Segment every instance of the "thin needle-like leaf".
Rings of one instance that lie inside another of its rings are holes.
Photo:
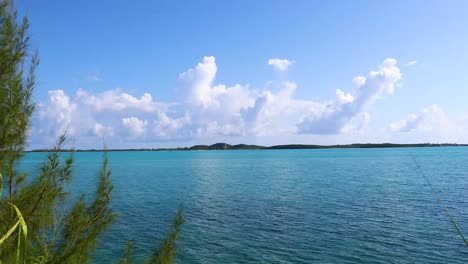
[[[16,229],[20,223],[20,221],[17,221],[16,224],[11,227],[7,232],[0,240],[0,245],[2,245],[6,239],[11,236],[11,235]]]
[[[21,229],[23,232],[24,237],[26,240],[28,231],[27,225],[19,209],[13,204],[10,205],[15,209],[15,210],[17,214],[19,221]]]

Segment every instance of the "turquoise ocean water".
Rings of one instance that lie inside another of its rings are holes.
[[[110,152],[109,157],[114,185],[112,209],[119,214],[118,220],[103,237],[92,263],[113,263],[122,253],[127,239],[134,242],[136,258],[149,255],[169,229],[171,220],[183,198],[185,222],[177,250],[177,263],[468,263],[468,251],[410,157],[412,153],[442,198],[464,232],[468,236],[468,147],[446,147],[441,148],[354,149],[219,151]],[[92,194],[95,188],[96,176],[102,160],[102,153],[82,152],[75,154],[76,164],[74,179],[70,186],[75,191]],[[46,153],[28,153],[20,166],[33,175]]]

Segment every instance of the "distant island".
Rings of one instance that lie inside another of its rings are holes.
[[[337,145],[318,145],[296,144],[266,146],[242,144],[232,145],[225,143],[217,143],[210,145],[195,145],[190,147],[168,148],[142,148],[112,149],[108,149],[108,151],[180,151],[203,150],[269,150],[292,149],[327,149],[360,148],[393,148],[416,147],[445,147],[464,146],[468,146],[468,144],[440,143],[441,144],[429,143],[403,144],[385,143],[360,143]],[[75,152],[96,152],[103,151],[103,149],[76,149]],[[48,152],[53,151],[50,149],[34,149],[27,152]],[[73,149],[64,149],[60,152],[69,152]]]

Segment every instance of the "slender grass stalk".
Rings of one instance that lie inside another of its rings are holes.
[[[18,238],[17,245],[16,260],[16,264],[20,264],[20,253],[21,249],[20,251],[21,241],[21,227],[18,231]]]
[[[15,209],[16,215],[17,213],[18,220],[7,232],[0,240],[0,245],[1,245],[13,234],[16,229],[18,229],[18,237],[16,253],[16,264],[20,264],[21,248],[21,244],[22,234],[24,237],[24,241],[28,240],[27,239],[27,235],[28,231],[27,225],[19,209],[13,204],[9,204]]]
[[[15,230],[20,226],[20,231],[22,230],[24,235],[25,241],[27,237],[27,226],[22,215],[20,211],[15,205],[11,204],[10,204],[15,210],[17,214],[19,220],[14,224],[0,240],[0,245],[2,245],[6,239],[8,239]]]
[[[15,209],[15,210],[19,219],[20,227],[21,227],[20,229],[23,233],[25,241],[27,238],[28,230],[27,225],[23,217],[23,216],[18,208],[13,204],[10,205]]]
[[[14,232],[18,226],[19,225],[19,221],[17,221],[5,234],[0,240],[0,245],[2,245],[6,239],[8,239]]]
[[[439,203],[446,213],[450,220],[453,225],[464,242],[466,246],[468,246],[468,242],[465,238],[461,230],[445,205],[445,204],[438,193],[437,192],[426,176],[424,172],[419,164],[414,157],[412,153],[409,154],[412,158],[418,169],[418,170],[425,180],[430,187],[432,191],[436,197]]]

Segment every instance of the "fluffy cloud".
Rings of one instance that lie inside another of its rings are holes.
[[[130,117],[128,118],[122,118],[122,124],[126,129],[132,137],[138,137],[144,134],[145,133],[145,129],[149,121],[145,120],[140,120],[139,118],[135,117]]]
[[[434,142],[449,143],[453,142],[464,143],[468,141],[467,133],[468,129],[466,118],[461,117],[455,118],[450,118],[440,106],[436,105],[432,105],[422,110],[421,112],[409,115],[405,118],[388,125],[386,134],[393,135],[391,138],[403,142]]]
[[[384,95],[388,94],[392,94],[397,83],[401,80],[402,76],[399,69],[396,65],[396,59],[386,59],[379,67],[378,71],[370,71],[367,77],[359,76],[353,79],[353,83],[355,87],[353,93],[346,93],[338,89],[336,93],[335,99],[321,103],[318,107],[317,111],[312,111],[298,124],[299,132],[303,133],[320,134],[333,134],[342,132],[349,122],[353,120],[358,115],[368,106]]]
[[[89,106],[93,109],[98,112],[109,110],[110,111],[135,110],[146,112],[150,112],[154,111],[157,107],[157,103],[153,102],[151,94],[146,93],[139,98],[133,96],[118,90],[110,90],[96,95],[88,93],[88,92],[82,89],[79,89],[76,94],[76,100],[84,104]]]
[[[275,69],[279,71],[286,71],[293,63],[294,62],[286,59],[272,58],[267,61],[267,63],[273,67]]]
[[[411,114],[405,119],[403,119],[389,125],[389,130],[393,132],[409,132],[413,131],[420,132],[427,132],[435,130],[439,130],[444,129],[449,130],[453,130],[454,124],[447,118],[445,113],[440,107],[436,105],[432,105],[432,106],[424,109],[421,113],[415,114]]]
[[[120,90],[110,90],[100,93],[95,93],[80,88],[75,94],[69,95],[61,90],[49,91],[49,101],[38,104],[38,114],[33,123],[33,133],[36,140],[48,143],[67,128],[70,135],[85,142],[98,138],[106,138],[106,142],[154,142],[172,140],[195,140],[234,137],[280,137],[286,135],[301,135],[308,134],[325,135],[362,132],[367,126],[371,117],[367,110],[378,98],[393,93],[396,85],[401,79],[401,74],[395,59],[386,59],[376,71],[370,71],[367,75],[354,78],[349,93],[338,89],[333,99],[320,101],[299,99],[293,97],[298,85],[293,82],[268,83],[265,87],[257,89],[241,84],[228,85],[215,83],[217,68],[215,57],[205,57],[203,61],[179,75],[175,86],[176,94],[175,100],[170,102],[160,102],[153,100],[153,95],[146,93],[138,96],[132,95]],[[286,60],[274,60],[270,63],[275,67],[287,67],[292,63]]]
[[[177,118],[173,118],[169,117],[167,113],[162,112],[158,112],[154,121],[153,122],[153,127],[152,131],[156,137],[163,139],[175,138],[178,132],[184,127],[191,124],[191,119],[190,115],[186,112],[184,116]]]
[[[103,126],[103,125],[99,123],[95,123],[92,131],[95,136],[103,138],[107,137],[111,137],[114,136],[114,128],[113,128],[109,126]]]
[[[74,134],[74,129],[67,129],[69,125],[72,121],[77,108],[76,104],[72,102],[71,98],[67,95],[61,90],[54,90],[48,92],[48,102],[44,104],[38,104],[38,118],[40,121],[40,125],[33,127],[33,132],[37,134],[49,135],[55,138],[61,133],[67,130],[69,134]]]

